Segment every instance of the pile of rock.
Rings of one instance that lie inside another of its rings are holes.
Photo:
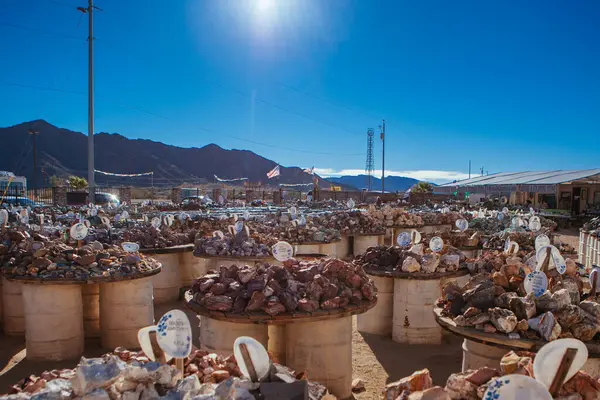
[[[459,219],[464,218],[458,211],[444,213],[442,212],[424,212],[418,214],[421,218],[424,225],[442,225],[442,224],[454,226],[455,222]]]
[[[391,383],[386,386],[384,399],[389,400],[420,400],[424,399],[447,400],[478,400],[484,398],[486,391],[491,384],[495,384],[495,379],[502,376],[516,374],[527,376],[534,378],[533,367],[533,361],[536,353],[524,352],[515,352],[511,351],[502,358],[499,370],[494,368],[486,367],[453,374],[448,377],[445,387],[434,386],[428,369],[417,371],[411,375]],[[579,370],[572,378],[563,384],[558,393],[556,399],[567,400],[592,400],[600,398],[600,381]]]
[[[346,211],[334,212],[313,218],[314,222],[329,229],[333,229],[339,231],[341,234],[349,236],[359,234],[377,234],[386,233],[382,221],[373,218],[370,214],[356,210],[351,211]]]
[[[211,257],[223,256],[248,257],[270,257],[271,253],[270,248],[273,243],[266,244],[261,242],[261,240],[254,237],[249,237],[244,230],[235,235],[227,234],[222,238],[218,236],[196,236],[195,243],[194,255],[200,257],[204,256]]]
[[[299,261],[294,259],[286,261],[282,267],[266,263],[255,266],[221,266],[219,271],[212,271],[195,281],[191,293],[191,301],[209,310],[237,313],[262,311],[270,315],[300,311],[310,312],[320,309],[334,309],[344,307],[350,303],[357,304],[374,300],[376,296],[376,287],[360,266],[335,259],[328,258],[319,260]]]
[[[261,398],[261,386],[242,376],[234,356],[224,357],[199,350],[193,351],[184,361],[184,374],[174,366],[174,359],[168,365],[150,361],[142,352],[132,352],[118,347],[114,352],[106,354],[99,358],[82,358],[77,368],[46,371],[39,376],[31,375],[11,387],[8,394],[0,398],[10,400],[83,398],[84,399],[193,399],[250,399]],[[295,382],[297,378],[295,372],[278,364],[273,364],[266,382]],[[313,382],[308,382],[309,392],[313,398],[320,399],[327,393],[326,388]]]
[[[561,338],[573,337],[585,342],[590,341],[600,330],[600,304],[590,299],[583,301],[583,283],[577,272],[577,267],[572,260],[567,259],[567,269],[564,275],[559,275],[554,269],[547,274],[550,288],[537,297],[532,293],[526,294],[523,284],[526,275],[533,270],[531,266],[523,263],[519,257],[509,257],[504,264],[498,257],[490,260],[482,269],[491,268],[494,272],[483,272],[472,277],[464,287],[460,288],[454,282],[443,287],[443,297],[438,300],[437,306],[443,308],[443,315],[451,317],[458,326],[473,328],[490,333],[503,333],[515,338],[541,339],[549,341]]]
[[[439,254],[431,252],[431,250],[425,248],[423,244],[419,244],[407,249],[403,249],[399,247],[382,245],[368,248],[365,253],[356,257],[353,263],[368,271],[403,272],[422,272],[427,273],[456,271],[462,266],[467,266],[464,264],[465,256],[457,249],[447,245]]]
[[[535,243],[536,235],[532,232],[520,232],[500,231],[486,238],[483,242],[483,247],[487,249],[500,250],[504,249],[505,243],[507,239],[518,243],[519,249],[528,252],[535,250]]]
[[[502,231],[507,228],[510,223],[510,219],[506,218],[501,221],[496,218],[476,218],[469,222],[469,228],[473,230],[481,232],[484,235],[492,235],[498,232]]]
[[[159,248],[163,248],[193,243],[197,233],[196,229],[187,227],[187,225],[180,225],[171,227],[163,226],[159,228],[149,225],[136,225],[136,226],[122,231],[121,237],[123,241],[139,243],[141,249]]]
[[[397,208],[387,205],[377,209],[375,206],[369,206],[368,213],[375,219],[380,221],[383,225],[389,227],[393,226],[396,227],[420,227],[424,225],[422,218],[417,214],[408,213],[404,208]]]
[[[461,249],[468,248],[479,248],[483,241],[483,237],[481,232],[468,229],[464,232],[454,231],[439,231],[431,233],[422,234],[422,238],[421,243],[426,244],[434,237],[437,236],[442,238],[444,242],[450,246]]]
[[[119,277],[150,273],[161,267],[156,260],[144,256],[138,253],[127,253],[120,246],[104,244],[97,241],[75,248],[64,243],[59,239],[51,240],[44,236],[35,233],[31,236],[25,232],[13,230],[8,233],[9,240],[0,244],[0,265],[4,275],[10,277],[26,277],[47,280],[87,280],[91,278],[98,278]]]
[[[278,241],[286,241],[292,244],[299,244],[316,242],[329,243],[340,239],[341,235],[339,230],[332,228],[328,228],[321,223],[321,219],[317,219],[313,217],[305,217],[306,223],[303,225],[298,223],[299,219],[293,221],[288,213],[280,213],[278,214],[270,214],[263,220],[249,223],[250,230],[259,234],[270,237]]]
[[[595,217],[583,225],[583,230],[586,231],[596,231],[600,230],[600,217]]]

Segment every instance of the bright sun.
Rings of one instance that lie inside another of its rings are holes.
[[[256,0],[256,6],[259,12],[266,12],[273,8],[274,4],[275,4],[275,0]]]

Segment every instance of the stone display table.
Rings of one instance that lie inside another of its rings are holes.
[[[102,346],[110,350],[120,346],[128,348],[139,348],[137,337],[138,329],[153,324],[152,276],[160,273],[161,269],[157,268],[146,273],[119,277],[113,276],[109,277],[91,278],[85,281],[77,280],[60,280],[36,279],[32,277],[5,277],[6,282],[19,285],[22,293],[22,300],[26,341],[27,359],[39,361],[76,359],[84,353],[84,337],[100,337]]]
[[[433,314],[437,323],[444,329],[464,339],[462,347],[463,353],[462,371],[469,369],[477,369],[486,366],[499,369],[501,358],[508,352],[512,350],[517,351],[525,351],[536,352],[549,342],[541,340],[536,340],[523,338],[517,339],[510,339],[506,334],[496,333],[488,333],[471,328],[457,326],[452,319],[441,315],[443,309],[439,308],[433,308]],[[596,341],[585,342],[589,352],[587,361],[582,370],[593,376],[600,374],[600,342]]]
[[[193,301],[192,296],[189,292],[186,296],[186,305],[201,316],[200,331],[201,348],[208,351],[224,354],[232,354],[234,340],[239,336],[251,336],[263,344],[272,354],[274,349],[278,361],[297,371],[309,371],[310,379],[325,385],[331,393],[341,399],[351,398],[352,374],[352,315],[364,313],[376,305],[377,300],[356,305],[350,304],[344,308],[329,310],[320,310],[310,313],[301,311],[271,316],[263,312],[235,313],[226,313],[208,310]]]
[[[160,274],[154,276],[152,279],[154,295],[154,303],[158,305],[179,300],[181,287],[190,287],[194,279],[205,274],[207,270],[205,265],[199,260],[193,257],[194,244],[182,245],[163,248],[156,248],[140,249],[140,252],[155,259],[161,263],[162,267]]]
[[[431,273],[415,272],[394,272],[374,270],[365,268],[365,272],[373,279],[378,290],[378,304],[372,310],[357,317],[357,326],[359,331],[380,335],[391,336],[393,340],[399,343],[414,344],[442,344],[442,330],[437,323],[431,312],[436,300],[442,295],[442,288],[447,283],[453,281],[462,287],[470,277],[468,270],[463,268],[456,271]]]

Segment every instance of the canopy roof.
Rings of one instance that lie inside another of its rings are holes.
[[[515,191],[519,185],[519,191],[527,191],[534,192],[538,188],[543,191],[551,192],[551,185],[574,183],[582,184],[589,183],[600,184],[600,168],[596,169],[580,170],[527,171],[523,172],[505,172],[482,176],[477,176],[470,179],[448,183],[435,187],[435,192],[449,192],[455,189],[464,188],[484,188],[488,191],[502,190]]]

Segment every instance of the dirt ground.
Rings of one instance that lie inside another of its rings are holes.
[[[462,359],[461,339],[451,335],[446,336],[442,345],[404,345],[393,342],[390,338],[361,333],[356,330],[356,318],[353,320],[353,378],[363,379],[367,390],[354,396],[359,400],[368,400],[381,399],[383,390],[386,384],[407,376],[418,369],[429,368],[435,384],[443,386],[451,373],[460,372]],[[46,370],[58,368],[73,368],[78,360],[58,362],[34,362],[26,359],[24,338],[13,338],[0,335],[0,393],[5,393],[8,386],[31,374],[38,374]],[[199,331],[196,315],[188,310],[180,303],[155,307],[155,316],[157,320],[166,312],[174,308],[182,309],[188,314],[194,330],[194,345],[198,346]],[[576,229],[560,231],[562,241],[569,243],[577,249],[578,243],[578,233]],[[92,357],[105,353],[98,342],[88,341],[85,348],[85,356]]]

